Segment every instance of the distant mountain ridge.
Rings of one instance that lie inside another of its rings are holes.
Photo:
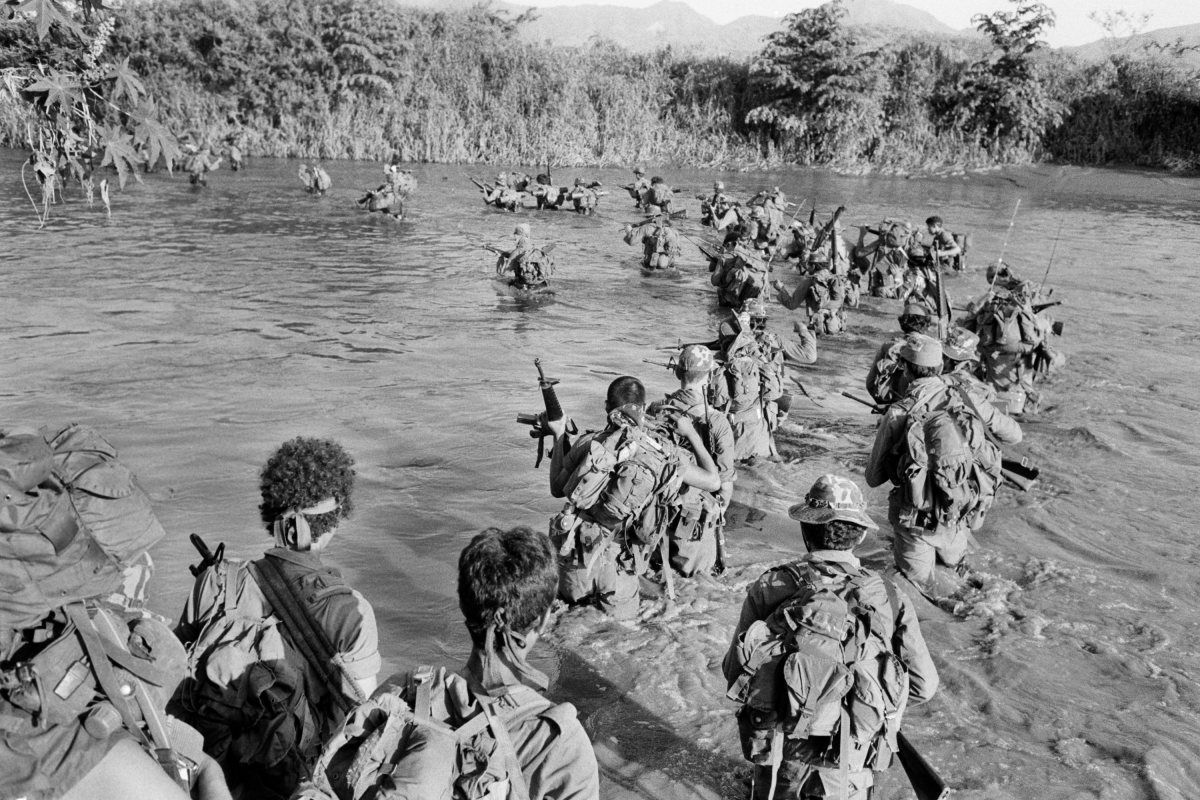
[[[1064,52],[1069,52],[1084,60],[1102,60],[1116,53],[1129,52],[1135,53],[1147,48],[1152,51],[1179,43],[1185,48],[1200,48],[1200,23],[1188,25],[1166,28],[1140,33],[1130,37],[1106,38],[1080,46],[1063,48]],[[1183,54],[1182,60],[1192,66],[1200,66],[1200,50],[1191,50]]]
[[[643,9],[598,4],[533,8],[535,19],[521,27],[521,36],[527,40],[570,46],[582,45],[597,37],[610,40],[633,51],[646,52],[665,46],[722,55],[744,56],[762,50],[763,38],[782,27],[783,18],[748,14],[722,26],[679,0],[662,0]],[[911,6],[889,0],[845,0],[848,24],[911,34],[930,34],[939,37],[962,35],[932,15]],[[472,6],[476,0],[397,0],[404,5],[436,5],[443,8]],[[529,10],[529,6],[497,1],[492,7],[517,15]]]

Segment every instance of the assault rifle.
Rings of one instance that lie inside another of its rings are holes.
[[[1027,458],[1022,457],[1020,460],[1003,458],[1001,475],[1023,491],[1028,492],[1033,488],[1040,474],[1040,469],[1030,464]]]
[[[490,188],[475,178],[471,176],[467,176],[471,182],[475,184],[481,192],[488,193],[490,190]]]
[[[1058,300],[1034,305],[1032,307],[1034,314],[1040,313],[1045,310],[1063,304],[1062,300]]]
[[[950,790],[939,774],[917,750],[902,732],[897,732],[898,758],[914,791],[918,800],[943,800],[950,795]]]
[[[564,413],[557,397],[554,387],[560,381],[546,378],[539,358],[535,358],[534,363],[539,375],[539,387],[542,393],[545,409],[544,414],[517,414],[517,423],[531,426],[530,437],[538,440],[537,457],[535,463],[535,468],[539,468],[544,458],[545,437],[551,433],[544,423],[548,421],[556,421],[564,418]],[[567,433],[574,435],[579,431],[573,421],[567,421]]]
[[[188,538],[201,556],[201,562],[197,565],[188,566],[193,577],[198,577],[206,570],[223,560],[225,549],[225,545],[222,541],[215,552],[211,551],[202,538],[197,534],[193,533]]]
[[[835,211],[831,219],[818,233],[810,250],[816,252],[834,232],[837,223],[846,209],[845,205],[840,205]],[[814,216],[810,214],[810,225]]]

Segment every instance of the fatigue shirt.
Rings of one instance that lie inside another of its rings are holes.
[[[551,718],[540,716],[528,718],[508,731],[529,791],[529,800],[599,800],[599,785],[598,768],[591,741],[576,715],[575,707],[565,702],[556,708]],[[460,673],[473,688],[480,685],[480,678],[465,668]]]
[[[378,630],[372,606],[360,593],[352,589],[349,593],[338,593],[319,598],[309,607],[314,619],[326,632],[336,652],[334,662],[342,667],[348,677],[356,681],[374,678],[383,664],[378,649]],[[176,633],[186,645],[198,639],[205,623],[217,612],[219,590],[216,569],[209,569],[199,577],[185,605]],[[290,579],[312,571],[328,573],[340,577],[338,570],[324,566],[318,552],[302,552],[281,548],[267,550],[267,555],[276,559],[286,578]],[[247,581],[246,591],[252,593],[251,607],[257,607],[265,618],[269,605],[255,581]],[[307,676],[317,685],[323,685],[324,681],[311,674],[311,669],[305,661],[303,666]]]
[[[948,385],[942,376],[915,379],[910,384],[903,401],[891,405],[879,425],[874,445],[865,470],[865,479],[869,487],[877,487],[891,480],[895,474],[899,455],[897,451],[903,440],[909,408],[914,404],[905,401],[915,398],[918,403],[939,407],[945,399],[931,399],[934,395],[947,393]],[[1011,444],[1019,443],[1023,435],[1019,425],[1009,417],[996,409],[982,394],[971,393],[971,400],[988,430],[1002,443]]]
[[[900,608],[893,609],[895,628],[892,641],[895,655],[908,667],[910,681],[909,694],[910,703],[917,704],[931,700],[939,685],[938,674],[920,630],[916,613],[904,592],[896,592]],[[737,678],[736,653],[739,637],[756,621],[765,620],[781,605],[796,594],[800,587],[794,576],[785,569],[775,568],[764,573],[748,589],[731,642],[723,663],[723,671],[729,685]],[[856,570],[861,569],[861,563],[851,551],[839,550],[816,550],[802,557],[796,563],[825,561],[844,564]],[[871,582],[867,586],[869,598],[880,609],[890,608],[887,593],[882,585]],[[868,569],[868,574],[887,580]]]
[[[722,483],[731,483],[736,480],[735,451],[734,435],[728,418],[725,414],[706,403],[703,393],[693,388],[679,390],[667,396],[667,403],[682,410],[700,424],[697,428],[717,467]]]

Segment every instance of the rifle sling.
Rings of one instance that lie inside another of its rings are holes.
[[[254,562],[249,562],[248,566],[270,607],[279,618],[291,644],[300,652],[314,672],[322,679],[339,709],[348,715],[357,705],[365,700],[359,687],[335,661],[337,651],[326,632],[313,617],[308,605],[298,596],[277,565],[268,556]]]

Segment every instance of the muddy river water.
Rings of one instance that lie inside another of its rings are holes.
[[[667,374],[641,359],[663,359],[659,346],[708,337],[721,317],[700,253],[688,243],[678,276],[644,276],[617,228],[635,215],[623,191],[604,197],[599,217],[523,212],[539,240],[557,242],[554,299],[517,299],[490,279],[493,260],[478,244],[504,241],[518,217],[486,209],[459,167],[417,167],[420,187],[403,224],[359,211],[353,200],[382,179],[378,163],[331,163],[334,190],[324,199],[304,195],[295,162],[252,160],[244,173],[216,172],[206,190],[192,190],[184,178],[155,175],[115,196],[112,216],[73,200],[40,232],[19,177],[19,154],[0,153],[0,368],[4,423],[88,422],[108,435],[151,492],[170,537],[156,547],[155,609],[174,617],[190,585],[191,531],[249,557],[268,544],[257,517],[257,470],[276,445],[298,434],[338,438],[358,460],[357,511],[328,556],[375,605],[387,670],[464,660],[468,647],[455,596],[456,555],[472,534],[487,526],[543,525],[557,509],[516,412],[538,410],[534,356],[562,381],[559,397],[583,426],[599,424],[604,386],[619,373],[640,375],[654,395],[673,389]],[[1042,484],[1027,495],[1005,489],[978,540],[975,584],[953,611],[925,608],[923,626],[943,679],[940,694],[907,717],[909,735],[964,798],[1200,798],[1200,555],[1195,528],[1200,520],[1200,321],[1196,309],[1200,257],[1200,181],[1158,174],[1042,168],[935,178],[847,177],[816,171],[723,174],[662,170],[688,197],[720,177],[735,195],[775,185],[828,211],[843,202],[852,224],[941,213],[951,230],[973,232],[976,264],[997,257],[1015,200],[1023,201],[1006,259],[1029,277],[1041,278],[1056,231],[1063,231],[1050,277],[1069,364],[1045,386],[1042,413],[1027,426],[1024,450],[1042,469]],[[600,751],[607,797],[741,797],[745,772],[718,666],[747,583],[801,546],[784,510],[824,471],[861,475],[876,419],[837,393],[860,386],[876,344],[895,329],[896,302],[870,300],[851,314],[850,334],[820,343],[820,361],[800,376],[818,403],[798,399],[779,445],[786,461],[758,466],[740,476],[729,538],[733,568],[725,578],[686,582],[675,605],[650,600],[642,623],[623,627],[577,611],[560,619],[540,660],[556,676],[555,697],[575,702]],[[960,304],[985,286],[981,270],[950,278],[950,292]],[[912,797],[897,766],[882,779],[878,798]],[[881,544],[869,539],[860,552],[872,566],[888,563]],[[790,313],[775,306],[770,325],[790,336]],[[885,519],[886,494],[868,494],[877,519]],[[626,173],[578,170],[618,186]],[[682,232],[699,237],[694,200]]]

